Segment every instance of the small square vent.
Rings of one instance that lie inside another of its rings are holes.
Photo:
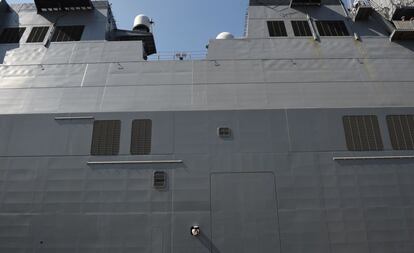
[[[154,171],[153,184],[154,188],[160,190],[166,189],[167,187],[167,173],[165,172],[160,171],[156,171],[155,173]]]
[[[232,133],[231,128],[227,127],[220,127],[217,129],[217,133],[219,137],[224,138],[228,138],[232,137]]]

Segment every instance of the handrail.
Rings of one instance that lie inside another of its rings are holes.
[[[414,155],[406,155],[404,156],[355,156],[333,157],[334,162],[335,161],[342,161],[359,160],[388,160],[407,159],[414,159]]]
[[[92,120],[96,118],[92,116],[69,116],[67,117],[55,117],[56,122],[57,121],[72,120]]]
[[[156,54],[149,56],[148,59],[150,61],[173,60],[179,60],[183,61],[190,60],[198,60],[205,59],[207,55],[207,51],[179,51],[175,52],[160,52]]]
[[[397,29],[406,30],[414,30],[414,21],[402,21],[394,20],[392,21]]]
[[[184,162],[181,160],[148,160],[146,161],[88,161],[87,164],[90,165],[130,165],[137,164],[135,165],[156,164],[180,164]]]

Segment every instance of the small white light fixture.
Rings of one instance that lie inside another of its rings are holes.
[[[197,225],[195,225],[191,227],[191,235],[195,237],[196,237],[200,236],[201,232],[200,227]]]

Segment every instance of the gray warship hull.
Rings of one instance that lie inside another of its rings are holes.
[[[135,40],[108,39],[108,31],[116,29],[107,1],[93,1],[93,10],[78,10],[62,17],[57,9],[43,15],[35,4],[11,5],[2,17],[2,28],[68,25],[85,25],[82,40],[53,42],[23,43],[31,35],[27,32],[22,35],[21,42],[0,44],[0,139],[0,253],[95,253],[170,252],[253,253],[268,252],[293,253],[414,253],[414,82],[414,44],[413,40],[389,41],[391,32],[372,15],[362,22],[353,21],[340,3],[331,0],[316,6],[292,6],[290,2],[251,1],[249,8],[248,29],[245,39],[210,40],[207,59],[195,61],[145,61],[149,43],[142,36]],[[317,20],[341,20],[349,32],[341,36],[322,36],[323,24]],[[300,20],[310,23],[311,34],[301,37],[289,22]],[[268,21],[286,21],[285,36],[271,36],[272,32],[284,34],[283,29],[271,29]],[[196,237],[190,233],[193,226],[199,227],[201,234]],[[141,129],[140,120],[148,120]]]

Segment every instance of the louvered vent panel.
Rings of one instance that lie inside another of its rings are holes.
[[[24,33],[26,28],[5,28],[2,32],[0,36],[0,44],[13,43],[19,43],[21,38]]]
[[[158,171],[154,173],[153,184],[154,188],[159,189],[166,189],[167,187],[167,173],[159,171]]]
[[[267,22],[268,26],[269,34],[271,37],[286,37],[287,35],[287,33],[285,25],[283,21],[269,21]]]
[[[132,124],[131,148],[131,154],[134,155],[148,155],[151,153],[152,131],[152,121],[148,119],[140,119],[138,120],[134,120]]]
[[[390,137],[393,149],[398,150],[414,150],[414,115],[388,115],[387,118],[387,123]]]
[[[344,116],[343,119],[345,134],[348,150],[353,151],[378,151],[383,150],[383,144],[382,140],[378,121],[377,116],[373,115],[369,115],[367,116]]]
[[[309,25],[308,21],[292,21],[292,26],[294,33],[294,35],[299,37],[302,36],[312,36],[312,32]]]
[[[318,29],[319,34],[322,36],[349,36],[349,33],[344,22],[342,21],[316,21],[316,25]]]
[[[102,121],[96,121],[94,122],[91,152],[92,155],[117,155],[119,152],[120,139],[121,123],[119,120],[106,120]]]
[[[27,43],[36,43],[43,42],[49,29],[49,27],[35,27],[33,28],[32,28],[31,32],[27,40]]]
[[[56,42],[75,41],[80,41],[84,30],[84,26],[57,26],[54,31],[52,39],[52,42]]]

